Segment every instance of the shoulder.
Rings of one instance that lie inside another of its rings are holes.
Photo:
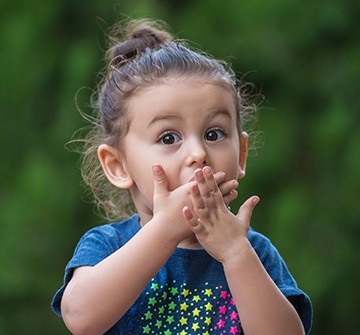
[[[259,256],[259,257],[265,253],[267,253],[272,250],[277,252],[276,248],[274,246],[270,240],[269,238],[258,232],[252,228],[251,227],[248,233],[248,238],[252,246],[255,250]]]
[[[280,254],[276,248],[272,243],[270,239],[258,232],[251,228],[248,234],[248,238],[251,244],[258,256],[266,270],[275,282],[280,285],[286,282],[291,285],[296,285],[294,280],[289,271],[285,262]]]
[[[117,240],[125,242],[136,234],[140,228],[139,219],[138,215],[135,215],[123,221],[107,224],[102,225],[91,229],[83,235],[80,241],[87,239],[94,236],[106,240],[111,241],[115,241]]]
[[[91,229],[83,235],[76,248],[74,254],[74,259],[78,255],[88,255],[94,258],[98,254],[100,259],[105,257],[117,250],[129,241],[140,229],[139,219],[137,215],[135,215],[123,221],[99,226]]]

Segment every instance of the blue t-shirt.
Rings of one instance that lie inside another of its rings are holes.
[[[204,249],[185,249],[177,248],[165,264],[149,283],[127,313],[109,330],[104,334],[109,335],[142,334],[164,335],[209,334],[243,334],[237,310],[229,289],[221,263],[212,258]],[[94,266],[123,246],[127,242],[140,230],[139,216],[135,215],[124,221],[102,226],[92,229],[83,236],[76,248],[73,257],[66,267],[65,272],[64,284],[55,295],[52,304],[53,310],[61,317],[60,303],[65,288],[72,276],[74,268],[82,266]],[[281,292],[286,296],[296,309],[302,321],[307,334],[310,330],[312,321],[312,307],[309,297],[298,288],[286,265],[276,249],[267,238],[251,229],[248,235],[249,240],[265,268]],[[144,255],[144,263],[148,256]]]

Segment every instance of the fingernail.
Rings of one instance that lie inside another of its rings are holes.
[[[152,168],[154,174],[159,174],[161,173],[161,169],[159,165],[153,165]]]
[[[207,175],[211,175],[212,173],[212,171],[210,167],[208,166],[207,166],[203,168],[204,173]]]

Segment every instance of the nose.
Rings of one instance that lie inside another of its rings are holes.
[[[202,167],[209,164],[208,159],[207,151],[205,143],[199,140],[195,140],[190,142],[189,142],[187,146],[187,165],[190,166]]]

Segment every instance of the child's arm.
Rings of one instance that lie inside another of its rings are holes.
[[[154,216],[132,239],[117,251],[93,267],[80,267],[75,269],[73,275],[64,292],[61,303],[62,317],[68,328],[75,334],[102,334],[115,324],[126,312],[131,306],[152,278],[169,258],[181,240],[193,234],[186,223],[182,215],[182,209],[190,198],[189,187],[185,186],[180,187],[172,192],[168,191],[167,179],[162,167],[154,168]],[[223,200],[230,202],[236,195],[234,181],[222,183]],[[221,183],[224,179],[224,175],[217,175],[217,181]]]
[[[270,334],[278,335],[299,334],[304,335],[304,329],[300,319],[295,309],[277,287],[266,271],[250,243],[247,237],[252,212],[259,200],[259,197],[252,197],[243,204],[235,216],[227,209],[223,202],[210,168],[206,168],[195,172],[197,184],[191,186],[194,210],[190,210],[187,206],[183,210],[184,216],[202,246],[216,259],[223,264],[224,270],[230,290],[235,301],[244,332],[248,335],[257,334],[265,335]]]

